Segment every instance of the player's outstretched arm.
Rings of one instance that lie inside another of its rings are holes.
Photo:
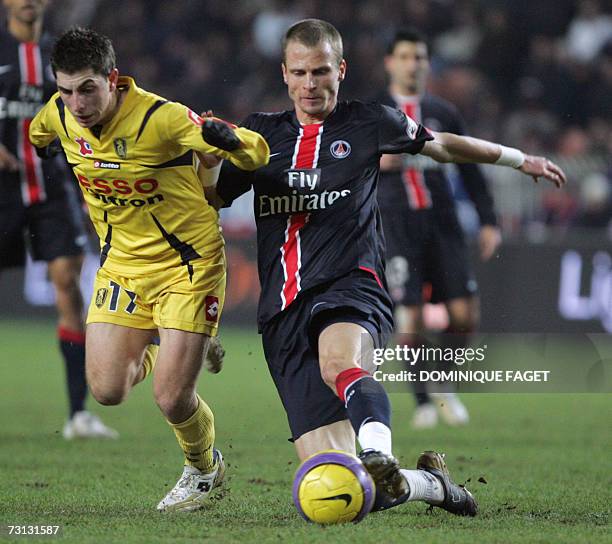
[[[434,140],[426,142],[421,152],[439,162],[495,164],[502,166],[513,167],[530,176],[537,182],[539,177],[544,177],[559,187],[566,183],[566,176],[562,169],[551,161],[543,157],[527,155],[516,149],[503,146],[499,144],[475,138],[448,133],[429,131],[434,136]]]
[[[230,161],[239,168],[245,170],[254,170],[267,164],[269,160],[269,148],[265,139],[258,133],[243,127],[238,127],[215,117],[205,117],[201,126],[202,138],[205,144],[212,147],[201,151],[211,154]]]

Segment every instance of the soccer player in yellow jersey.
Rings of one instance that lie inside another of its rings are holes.
[[[101,243],[101,259],[87,320],[86,369],[92,395],[102,404],[113,405],[123,402],[131,388],[149,373],[157,356],[153,380],[155,401],[174,431],[185,456],[184,474],[157,507],[160,511],[197,510],[223,478],[224,464],[220,452],[214,448],[214,423],[212,411],[196,392],[197,379],[210,337],[215,337],[224,300],[225,260],[217,213],[207,203],[194,166],[193,151],[219,156],[248,171],[267,164],[270,150],[262,136],[245,128],[235,128],[218,119],[203,120],[189,109],[138,88],[130,77],[119,77],[111,40],[89,29],[75,28],[64,33],[55,45],[51,60],[58,91],[30,123],[30,142],[42,151],[58,137],[76,176]],[[159,334],[159,353],[147,345]]]

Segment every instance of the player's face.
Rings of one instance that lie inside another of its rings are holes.
[[[56,79],[60,96],[65,105],[80,126],[88,128],[104,123],[113,114],[116,103],[115,93],[118,76],[118,72],[115,68],[108,77],[97,73],[91,69],[87,69],[69,75],[58,70]]]
[[[344,79],[346,68],[346,63],[343,59],[339,64],[332,48],[328,42],[323,42],[313,47],[309,47],[297,41],[289,41],[286,46],[285,61],[282,66],[284,80],[288,88],[288,93],[295,106],[298,121],[306,123],[325,119],[336,106],[340,82]]]
[[[418,94],[422,94],[425,90],[429,73],[430,67],[427,45],[421,42],[400,41],[394,47],[393,53],[385,57],[385,68],[390,77],[391,85],[396,88],[396,92],[407,95]]]
[[[22,23],[31,24],[41,18],[48,2],[47,0],[2,0],[7,12],[7,18],[10,20],[15,19]]]

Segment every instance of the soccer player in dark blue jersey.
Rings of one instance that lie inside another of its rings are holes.
[[[423,310],[425,283],[431,286],[430,303],[444,303],[449,317],[449,325],[442,338],[445,347],[464,347],[468,334],[476,330],[479,323],[479,301],[476,281],[470,265],[467,245],[456,213],[454,200],[444,166],[426,157],[396,154],[382,156],[378,196],[387,247],[387,279],[391,296],[394,302],[397,340],[405,344],[419,345],[426,341],[422,336],[424,327]],[[389,77],[389,87],[379,98],[381,102],[401,110],[432,130],[464,134],[464,123],[456,108],[442,99],[425,92],[430,69],[428,46],[425,37],[415,29],[407,28],[397,31],[389,45],[385,59],[385,69]],[[501,240],[491,197],[481,170],[476,164],[462,163],[458,168],[463,184],[473,203],[480,219],[479,243],[481,258],[486,261],[493,255]],[[469,413],[448,383],[439,390],[429,394],[424,383],[414,382],[417,405],[412,421],[413,428],[429,428],[437,424],[439,414],[450,426],[468,423]],[[453,361],[439,361],[439,370],[451,370]]]
[[[85,373],[85,328],[83,320],[83,302],[79,287],[79,279],[82,257],[83,232],[71,218],[79,213],[70,209],[63,181],[70,176],[64,161],[57,160],[41,161],[28,139],[28,127],[33,117],[55,90],[55,82],[50,69],[49,58],[52,42],[50,36],[43,34],[42,23],[47,0],[3,0],[7,22],[6,28],[0,31],[0,269],[25,265],[26,246],[34,259],[48,262],[49,275],[55,289],[58,314],[58,340],[65,364],[70,416],[63,429],[65,439],[82,438],[117,438],[117,432],[104,425],[98,416],[84,409],[87,392]]]
[[[292,435],[300,460],[322,449],[337,448],[355,452],[355,433],[362,450],[360,456],[377,485],[375,509],[387,508],[409,500],[424,500],[457,515],[476,515],[476,504],[470,492],[452,482],[441,455],[427,451],[417,461],[417,470],[402,470],[392,454],[389,399],[383,387],[369,373],[372,349],[383,345],[392,330],[392,304],[385,286],[381,222],[376,197],[380,156],[389,153],[420,153],[442,162],[495,163],[519,168],[524,173],[563,184],[566,177],[557,166],[543,158],[524,155],[519,151],[488,142],[447,133],[430,132],[400,111],[381,104],[338,100],[339,87],[347,72],[340,34],[329,22],[309,18],[290,27],[284,39],[282,73],[295,109],[279,113],[250,115],[242,124],[264,135],[271,149],[269,165],[249,173],[223,163],[216,190],[206,175],[207,198],[217,206],[228,205],[241,194],[253,188],[258,245],[258,267],[262,289],[258,317],[266,359],[288,417]]]

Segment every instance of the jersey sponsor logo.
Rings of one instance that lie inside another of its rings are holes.
[[[347,141],[343,140],[335,140],[330,146],[330,152],[332,156],[338,159],[343,159],[347,157],[351,152],[351,145]]]
[[[206,321],[217,322],[218,318],[219,308],[218,296],[205,296],[205,305]]]
[[[81,174],[77,174],[77,178],[82,190],[88,193],[104,203],[122,207],[130,206],[135,207],[140,207],[153,204],[164,201],[164,197],[162,193],[153,194],[160,184],[156,179],[152,178],[139,179],[134,181],[122,179],[106,179],[98,177],[90,179]],[[129,194],[130,198],[121,198]],[[131,196],[135,196],[138,198],[131,198]]]
[[[84,156],[92,155],[93,154],[93,150],[90,144],[82,137],[78,138],[75,138],[75,142],[80,145],[79,153]]]
[[[94,161],[94,168],[108,169],[117,170],[121,168],[121,165],[118,163],[101,161],[98,160]]]
[[[351,193],[350,189],[325,191],[320,192],[321,168],[304,168],[302,169],[290,169],[286,170],[288,188],[292,189],[290,194],[274,196],[266,195],[259,195],[259,217],[281,214],[308,212],[329,208],[339,199],[348,197]]]
[[[324,210],[333,206],[338,199],[347,198],[351,193],[350,189],[344,189],[340,191],[323,191],[319,193],[304,194],[300,193],[296,190],[291,191],[290,195],[275,196],[265,195],[259,195],[259,217],[265,217],[269,215],[308,212],[320,210]]]
[[[9,100],[5,97],[0,97],[0,120],[9,118],[10,119],[32,119],[36,115],[43,105],[39,103],[24,101],[19,101]]]
[[[97,308],[101,308],[104,304],[106,300],[108,293],[108,289],[106,288],[99,288],[96,294],[95,303],[95,304]]]
[[[125,138],[115,138],[113,142],[115,152],[120,158],[125,159],[127,158],[127,144]]]
[[[296,189],[289,195],[277,196],[259,195],[259,217],[281,214],[315,211],[329,208],[338,200],[348,197],[351,193],[350,189],[345,189],[340,191],[335,190],[329,191],[326,190],[320,193],[306,194],[300,194]]]
[[[287,175],[287,183],[289,187],[299,189],[307,189],[311,191],[315,190],[318,186],[321,178],[321,168],[314,168],[312,169],[290,169],[286,171]]]
[[[19,99],[23,102],[34,102],[43,105],[44,89],[39,85],[27,83],[21,83],[19,91]]]

